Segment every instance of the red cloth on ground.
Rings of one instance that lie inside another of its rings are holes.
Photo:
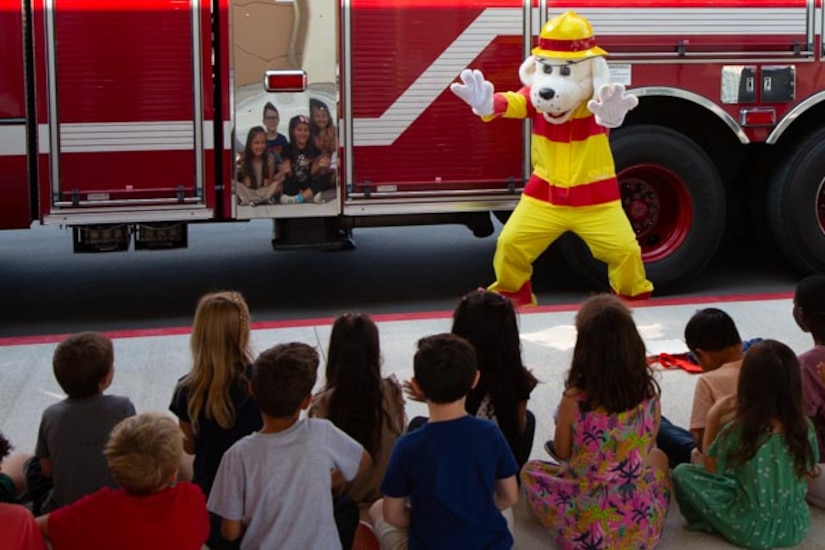
[[[0,547],[12,550],[45,550],[46,548],[43,538],[32,514],[28,509],[20,505],[14,504],[0,503],[0,534]]]
[[[183,482],[172,487],[147,495],[131,494],[119,489],[104,488],[97,492],[51,513],[48,519],[49,534],[54,550],[63,550],[103,548],[116,548],[120,550],[200,550],[209,535],[209,521],[205,498],[200,488],[194,484]]]
[[[665,368],[680,368],[691,373],[700,373],[703,371],[701,366],[692,362],[688,359],[687,354],[674,354],[660,353],[660,354],[648,357],[648,363],[652,365],[658,364]]]

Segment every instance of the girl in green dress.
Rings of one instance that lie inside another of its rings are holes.
[[[690,529],[720,534],[733,544],[748,548],[768,548],[797,545],[805,536],[810,524],[810,512],[805,501],[806,475],[814,474],[819,460],[815,431],[802,410],[800,366],[793,350],[774,340],[766,340],[751,347],[746,354],[741,367],[737,395],[718,401],[709,411],[703,445],[707,449],[703,465],[681,464],[673,472],[675,496]]]

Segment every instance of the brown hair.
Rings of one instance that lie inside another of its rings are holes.
[[[56,379],[63,390],[70,398],[86,398],[100,394],[100,382],[106,377],[113,366],[114,359],[113,346],[111,340],[103,334],[96,332],[83,332],[64,339],[56,348],[53,357],[53,371]]]
[[[609,413],[623,412],[638,406],[642,401],[660,395],[660,389],[653,376],[653,372],[646,359],[646,348],[628,308],[618,297],[607,294],[591,296],[583,303],[576,316],[577,338],[570,370],[565,383],[565,389],[576,388],[585,394],[584,406],[588,410],[603,408]]]
[[[169,417],[157,412],[146,412],[125,419],[115,426],[104,449],[105,455],[112,475],[123,488],[130,492],[143,494],[157,491],[164,488],[178,469],[183,449],[183,434],[175,422]]]
[[[444,333],[421,338],[418,342],[418,349],[414,356],[414,373],[415,379],[427,400],[437,404],[445,404],[454,402],[466,396],[472,388],[477,371],[477,361],[475,352],[471,344],[459,336],[449,333]]]
[[[809,422],[803,413],[801,371],[796,354],[786,345],[775,340],[766,339],[751,346],[745,354],[739,374],[736,403],[736,415],[733,422],[727,426],[723,434],[734,428],[741,428],[741,446],[730,455],[730,465],[741,465],[753,458],[759,447],[764,444],[773,430],[773,422],[778,421],[784,429],[784,437],[794,463],[796,476],[800,478],[807,474],[815,476],[817,468],[813,448],[808,438]]]
[[[281,418],[290,417],[298,411],[303,400],[310,395],[317,378],[317,370],[319,363],[318,353],[307,344],[294,342],[275,346],[261,353],[253,365],[252,392],[262,412],[270,417]]]
[[[210,293],[202,297],[196,310],[190,342],[193,364],[191,370],[179,383],[189,388],[187,411],[194,433],[198,432],[198,418],[202,414],[226,430],[234,424],[236,412],[229,393],[233,385],[246,393],[248,384],[244,376],[245,367],[253,362],[249,344],[249,310],[242,296],[233,290]]]

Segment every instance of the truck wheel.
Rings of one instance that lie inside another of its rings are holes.
[[[781,161],[769,184],[767,214],[772,235],[778,247],[789,262],[805,275],[825,271],[825,130],[819,130],[808,137],[791,150],[791,154]]]
[[[656,125],[641,125],[614,131],[610,139],[624,208],[640,244],[648,278],[654,283],[656,294],[671,292],[691,281],[711,260],[718,247],[724,231],[726,212],[724,189],[718,172],[711,159],[696,143],[678,132]],[[574,272],[597,288],[608,290],[605,264],[594,259],[584,242],[573,234],[567,234],[560,240],[560,247],[567,262]]]

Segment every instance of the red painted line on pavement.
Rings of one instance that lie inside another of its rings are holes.
[[[793,292],[776,293],[742,294],[664,298],[655,298],[639,301],[627,301],[628,305],[633,308],[684,305],[698,305],[712,303],[724,303],[793,299]],[[112,339],[145,338],[184,335],[191,333],[191,327],[177,327],[121,330],[103,332]],[[250,325],[252,330],[276,329],[331,325],[335,317],[254,322]],[[452,317],[452,311],[431,311],[427,312],[397,313],[372,315],[373,320],[377,323],[387,322],[444,319]],[[50,335],[41,335],[6,337],[0,338],[0,347],[59,343],[70,334],[52,334]],[[518,312],[523,315],[575,311],[579,308],[580,302],[521,308]]]

